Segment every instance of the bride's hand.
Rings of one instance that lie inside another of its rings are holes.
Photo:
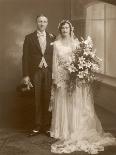
[[[57,84],[53,83],[52,85],[53,89],[56,89],[57,88]]]

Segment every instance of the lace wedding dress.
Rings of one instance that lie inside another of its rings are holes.
[[[70,95],[67,90],[66,80],[68,79],[68,75],[67,71],[63,68],[63,64],[69,61],[72,50],[76,48],[76,45],[78,48],[78,41],[74,41],[67,46],[63,45],[61,41],[59,40],[54,42],[53,70],[53,78],[54,82],[57,86],[54,93],[54,101],[52,105],[52,118],[51,133],[51,137],[53,137],[58,140],[54,143],[53,143],[51,147],[51,151],[55,153],[70,153],[76,151],[83,151],[87,152],[91,154],[96,154],[100,151],[104,151],[104,146],[111,145],[115,145],[116,143],[116,139],[109,133],[105,133],[102,128],[101,124],[95,112],[94,105],[93,97],[91,89],[89,86],[81,87],[76,87],[75,91]]]

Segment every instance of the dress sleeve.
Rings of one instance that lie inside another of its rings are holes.
[[[53,47],[53,62],[52,71],[52,75],[53,83],[56,83],[58,74],[58,53],[55,41]]]
[[[80,48],[80,43],[77,37],[75,40],[76,48]]]

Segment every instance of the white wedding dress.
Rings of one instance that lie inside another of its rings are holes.
[[[77,40],[75,40],[67,46],[65,46],[61,43],[63,42],[59,40],[54,42],[53,69],[53,80],[57,87],[54,92],[54,100],[52,104],[52,118],[51,133],[51,137],[53,137],[58,140],[54,143],[53,143],[51,147],[51,151],[55,153],[70,153],[76,151],[83,151],[87,152],[91,154],[96,154],[100,151],[104,151],[104,146],[111,145],[115,145],[116,143],[116,139],[109,133],[104,133],[100,122],[95,112],[94,108],[94,104],[92,92],[90,87],[89,86],[77,87],[76,88],[74,92],[70,95],[67,90],[66,80],[68,79],[68,74],[66,70],[64,69],[62,64],[68,61],[69,61],[72,50],[79,46]]]

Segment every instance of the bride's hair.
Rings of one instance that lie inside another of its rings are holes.
[[[74,28],[69,20],[63,20],[59,23],[58,28],[59,32],[61,35],[61,30],[63,26],[67,23],[69,25],[70,29],[70,35],[71,35],[74,29]]]
[[[73,40],[74,39],[76,38],[74,34],[74,28],[69,20],[62,20],[59,24],[58,26],[59,34],[56,39],[57,41],[60,37],[61,39],[61,33],[62,35],[61,31],[62,27],[67,23],[69,25],[70,29],[70,36]]]

